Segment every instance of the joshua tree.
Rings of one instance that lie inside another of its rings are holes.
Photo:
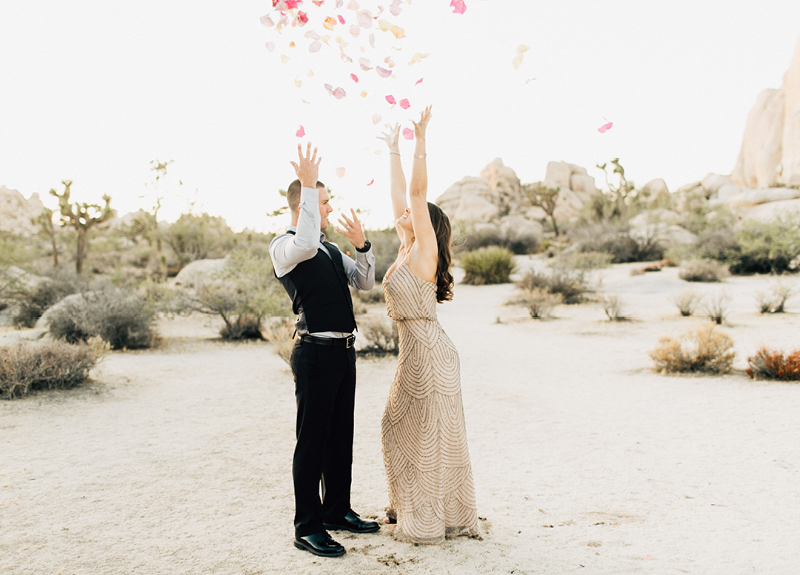
[[[146,237],[150,245],[155,242],[158,255],[162,253],[162,238],[159,230],[158,221],[158,213],[163,206],[163,202],[166,198],[168,189],[168,181],[166,190],[162,185],[162,180],[167,180],[167,173],[169,165],[175,160],[163,161],[156,159],[150,162],[151,170],[154,174],[154,180],[145,186],[153,190],[151,196],[153,203],[149,212],[143,212],[137,224],[146,230]],[[182,181],[179,180],[179,186],[183,186]],[[142,199],[148,195],[143,195]]]
[[[554,216],[558,195],[560,191],[560,187],[552,188],[545,186],[540,182],[530,184],[523,185],[523,190],[529,202],[532,206],[541,208],[551,220],[556,238],[559,234],[556,220]]]
[[[72,180],[65,180],[61,182],[66,188],[60,195],[55,189],[50,189],[50,194],[58,198],[61,218],[61,224],[64,228],[68,226],[75,229],[77,234],[76,267],[76,273],[80,275],[83,269],[83,260],[86,254],[88,233],[90,229],[110,219],[114,213],[110,206],[111,197],[107,195],[103,196],[104,205],[85,203],[70,203],[70,189],[72,184]]]
[[[52,245],[54,266],[56,269],[59,265],[56,230],[53,221],[53,216],[54,212],[48,208],[44,208],[41,214],[35,218],[31,218],[31,220],[34,225],[38,224],[40,227],[40,232],[50,240]]]

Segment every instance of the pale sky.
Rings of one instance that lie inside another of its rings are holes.
[[[388,159],[384,144],[376,139],[386,121],[409,122],[429,102],[435,109],[428,136],[429,198],[434,199],[463,176],[476,176],[494,157],[501,157],[525,183],[543,179],[548,160],[563,160],[583,166],[602,184],[602,175],[594,166],[618,156],[637,185],[661,176],[673,190],[710,172],[729,174],[736,161],[747,115],[762,88],[779,88],[800,34],[800,2],[793,0],[732,1],[728,0],[563,0],[555,3],[526,0],[466,0],[466,14],[452,14],[448,0],[402,0],[400,16],[381,15],[406,31],[402,40],[373,27],[354,38],[347,32],[356,14],[327,0],[321,9],[304,0],[311,20],[304,28],[285,29],[281,35],[258,20],[272,11],[271,0],[135,0],[0,0],[0,182],[29,196],[36,191],[53,207],[46,191],[72,178],[74,199],[94,202],[107,192],[121,214],[143,207],[151,159],[174,160],[170,171],[185,184],[174,188],[163,213],[173,220],[194,196],[197,208],[224,217],[235,228],[270,229],[287,223],[267,220],[265,214],[284,204],[277,191],[292,182],[297,141],[317,144],[323,157],[320,178],[334,190],[336,210],[357,206],[369,211],[369,226],[389,226]],[[373,66],[389,55],[395,63],[393,79],[358,69],[358,57],[367,57]],[[318,53],[308,53],[308,30],[333,36]],[[325,14],[342,14],[348,22],[328,33],[320,21]],[[384,96],[410,99],[410,109],[390,108]],[[518,70],[511,66],[519,45],[530,46]],[[349,43],[345,51],[355,63],[341,61],[335,36]],[[346,89],[342,100],[326,94],[323,83]],[[409,170],[413,143],[402,141],[404,167]],[[390,1],[359,0],[362,9],[376,10]],[[597,131],[606,117],[615,125],[603,135]],[[409,67],[415,52],[431,56]],[[369,31],[376,33],[375,49],[366,42]],[[302,124],[307,135],[300,140],[294,134]],[[343,179],[335,174],[338,167],[347,169]]]

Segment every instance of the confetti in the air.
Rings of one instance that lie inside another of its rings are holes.
[[[344,167],[340,167],[336,169],[336,175],[338,178],[342,178],[345,176],[346,170]]]
[[[402,99],[401,101],[400,99],[399,106],[403,109],[408,109],[410,106],[408,99]]]
[[[374,182],[376,180],[372,179],[369,183],[366,184],[366,186],[371,186]]]
[[[397,103],[393,95],[388,95],[384,97],[388,103],[393,105]]]
[[[524,53],[531,49],[525,45],[520,45],[517,49],[517,54],[512,63],[515,69],[518,69],[522,63]]]
[[[376,70],[379,76],[383,78],[387,78],[391,75],[391,71],[383,68],[377,65]]]
[[[413,140],[414,136],[414,131],[408,128],[404,128],[403,131],[403,137],[408,140]]]
[[[346,93],[344,89],[340,87],[337,87],[333,94],[337,99],[341,99],[345,97]]]
[[[269,52],[273,52],[275,49],[275,44],[272,42],[266,42],[266,44],[265,45]]]
[[[296,78],[294,81],[294,83],[297,88],[301,88],[302,86],[302,81]]]
[[[382,117],[380,115],[376,114],[374,114],[372,118],[373,124],[377,124],[381,121]]]
[[[296,137],[301,138],[305,136],[304,126],[303,128],[302,124],[297,131],[296,133]]]
[[[424,78],[420,78],[415,84],[416,85],[420,85],[418,84],[422,83]]]
[[[282,63],[286,64],[287,63],[290,61],[290,57],[285,55],[281,55],[281,59]]]
[[[597,129],[600,133],[604,133],[608,130],[613,126],[613,123],[609,121],[604,116],[604,119],[608,122],[601,127]]]
[[[427,54],[415,53],[415,54],[409,63],[409,66],[422,61],[422,59],[426,58],[431,54]]]
[[[466,6],[464,0],[451,0],[450,6],[453,7],[453,13],[460,14],[464,14],[466,10]]]
[[[350,74],[351,79],[355,82],[358,83],[359,81],[358,76],[357,76],[354,74]]]
[[[265,26],[270,27],[274,26],[274,22],[273,21],[269,16],[265,15],[260,18],[260,22]]]

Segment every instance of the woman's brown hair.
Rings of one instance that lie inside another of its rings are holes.
[[[452,231],[450,222],[448,217],[440,207],[428,201],[428,206],[431,222],[437,239],[438,257],[438,261],[436,277],[437,291],[437,302],[440,303],[452,300],[454,279],[450,271],[452,259],[451,244],[451,235]]]

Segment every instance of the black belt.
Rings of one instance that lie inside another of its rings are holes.
[[[355,340],[355,335],[351,335],[345,338],[335,338],[319,337],[305,334],[307,335],[301,335],[300,340],[302,342],[334,347],[342,347],[349,348],[353,347]]]

